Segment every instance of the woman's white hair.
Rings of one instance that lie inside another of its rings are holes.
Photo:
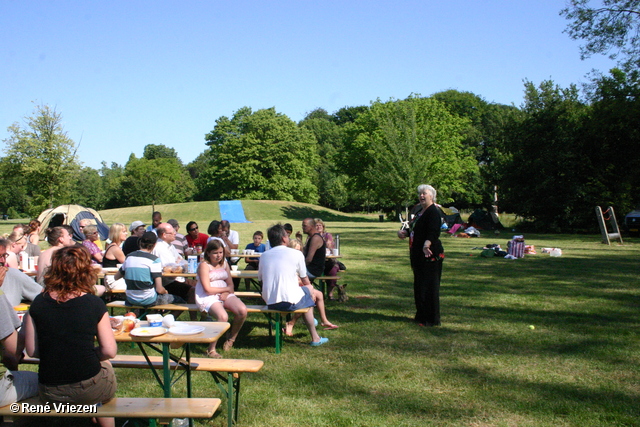
[[[418,195],[419,194],[423,192],[429,193],[434,204],[436,202],[437,194],[435,188],[430,185],[424,184],[420,184],[417,188]]]

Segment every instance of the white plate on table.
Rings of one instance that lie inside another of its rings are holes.
[[[130,336],[147,337],[153,337],[162,335],[168,332],[167,328],[161,327],[152,327],[147,326],[143,327],[139,327],[134,329],[130,331]]]
[[[200,333],[204,331],[206,327],[193,325],[177,323],[169,329],[169,333],[176,335],[192,335]]]

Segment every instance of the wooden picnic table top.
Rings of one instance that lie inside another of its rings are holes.
[[[133,336],[128,332],[115,333],[115,338],[117,342],[134,342],[157,343],[189,343],[193,344],[210,343],[216,341],[229,329],[230,325],[228,322],[182,322],[178,321],[175,325],[183,325],[200,326],[205,328],[202,332],[190,335],[176,335],[170,332],[157,336]],[[147,321],[142,321],[137,328],[150,328]]]
[[[258,258],[260,257],[262,253],[246,254],[238,253],[240,254],[232,254],[231,253],[230,258]],[[333,259],[342,258],[342,255],[327,255],[326,258],[329,259]]]

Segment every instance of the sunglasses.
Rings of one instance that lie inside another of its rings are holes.
[[[198,229],[197,225],[196,227],[193,227],[189,229],[189,231],[193,231],[198,230]]]

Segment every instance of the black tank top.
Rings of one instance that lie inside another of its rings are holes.
[[[310,263],[306,265],[308,272],[312,275],[316,277],[323,275],[325,266],[326,250],[326,244],[323,238],[319,233],[314,233],[308,240],[305,246],[304,250],[305,258],[308,253],[309,246],[314,236],[319,236],[322,241],[322,246],[317,249]]]
[[[113,260],[105,258],[110,249],[116,245],[114,244],[110,244],[105,251],[105,255],[103,258],[102,266],[105,268],[113,268],[118,266],[116,265],[120,263],[118,261],[115,257]]]

